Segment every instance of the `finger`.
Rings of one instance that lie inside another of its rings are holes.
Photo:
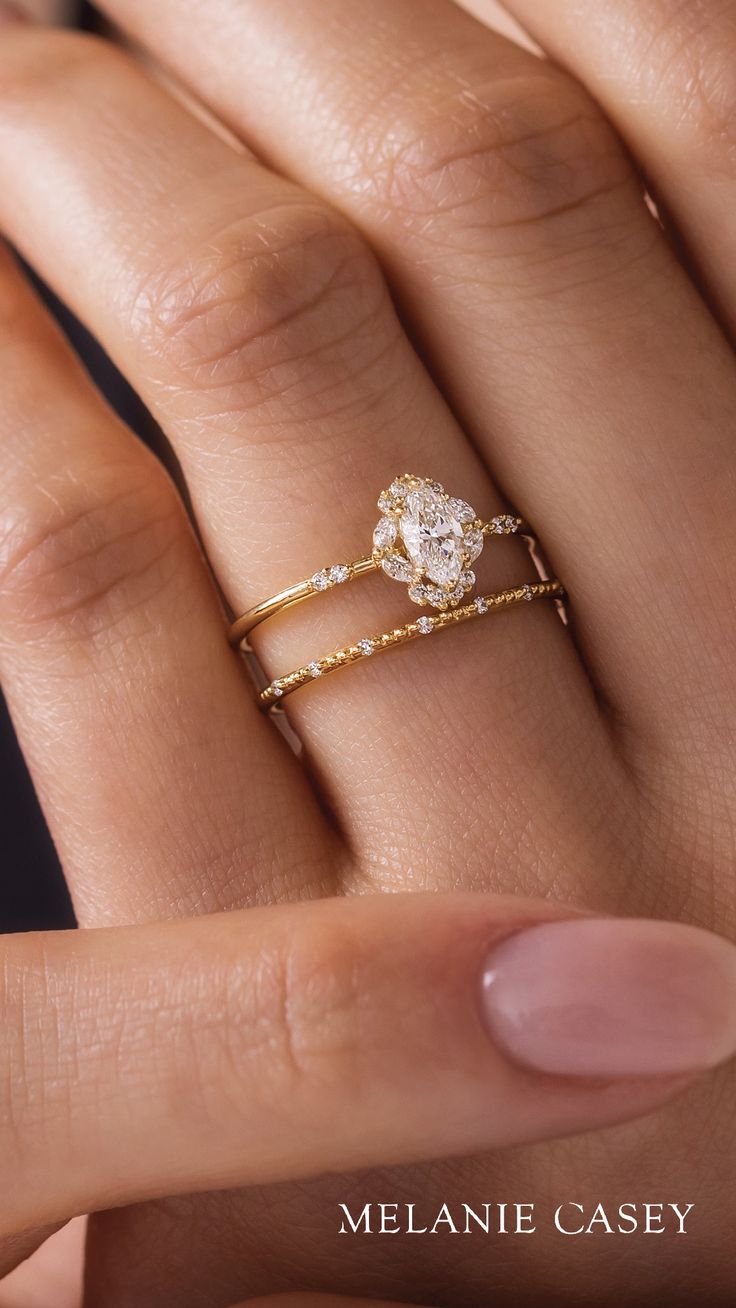
[[[447,0],[427,0],[418,28],[414,0],[310,0],[300,5],[217,0],[205,10],[174,1],[117,0],[105,6],[172,65],[250,144],[305,184],[325,193],[363,227],[392,271],[400,298],[452,400],[507,494],[538,527],[575,601],[581,637],[618,720],[669,743],[685,741],[714,696],[732,729],[729,663],[734,611],[722,579],[732,556],[736,527],[731,489],[731,437],[736,401],[733,358],[644,205],[639,183],[596,105],[565,75],[482,26]],[[698,361],[698,387],[691,382],[694,352]]]
[[[82,1287],[86,1222],[83,1217],[69,1222],[49,1238],[29,1257],[3,1278],[0,1284],[0,1308],[66,1308],[80,1308],[82,1300]]]
[[[310,852],[321,878],[328,876],[327,835],[297,763],[253,707],[249,685],[222,640],[222,615],[180,499],[161,466],[107,410],[7,253],[0,252],[0,664],[3,686],[82,920],[114,920],[169,916],[173,903],[190,912],[256,899],[267,882],[270,894],[306,893]]]
[[[283,1295],[268,1296],[264,1298],[253,1299],[235,1306],[235,1308],[372,1308],[380,1301],[339,1296],[308,1293],[290,1293]],[[381,1308],[408,1308],[408,1306],[390,1302],[380,1299]]]
[[[370,551],[377,492],[403,470],[425,469],[459,494],[471,494],[485,517],[495,510],[495,490],[402,334],[376,264],[362,242],[338,215],[219,141],[120,55],[99,45],[25,30],[3,46],[0,103],[0,155],[5,176],[0,216],[24,252],[91,325],[151,404],[180,454],[211,560],[236,611],[320,568]],[[590,757],[610,759],[610,744],[556,615],[536,604],[517,622],[473,624],[461,636],[417,644],[388,660],[373,660],[296,695],[289,705],[341,822],[359,851],[371,844],[371,874],[393,881],[411,863],[417,882],[447,875],[451,855],[466,841],[469,796],[489,794],[488,761],[504,756],[503,775],[491,789],[491,825],[505,829],[509,792],[524,795],[528,742],[533,738],[540,785],[521,824],[527,832],[537,827],[547,800],[557,808],[565,785],[596,832],[608,802],[591,780]],[[259,631],[259,653],[277,673],[407,620],[407,594],[381,576],[344,588]],[[529,565],[518,542],[495,539],[482,559],[490,584],[522,580]],[[435,762],[439,738],[448,775],[463,775],[436,803]],[[486,885],[488,864],[469,850],[468,882]],[[541,876],[553,882],[573,864],[572,849],[557,849],[561,867],[545,867]],[[527,868],[539,887],[541,840],[530,840]],[[40,202],[38,188],[52,184],[61,198],[53,207]],[[395,731],[397,717],[412,720],[411,733]],[[576,743],[559,759],[562,735]]]
[[[277,1181],[458,1154],[597,1127],[642,1113],[663,1102],[683,1080],[731,1056],[736,1046],[736,949],[699,928],[645,921],[567,918],[543,903],[474,896],[363,896],[248,911],[172,924],[7,938],[2,943],[1,1083],[8,1088],[0,1137],[6,1182],[0,1200],[0,1228],[7,1233],[69,1214],[169,1194]]]
[[[732,218],[736,204],[736,169],[734,165],[734,90],[733,67],[736,56],[736,11],[732,5],[709,0],[693,5],[673,5],[666,0],[594,0],[583,9],[569,0],[551,6],[528,0],[503,0],[507,7],[543,45],[549,54],[580,77],[624,135],[641,164],[668,216],[675,221],[701,272],[712,299],[736,335],[736,235]]]

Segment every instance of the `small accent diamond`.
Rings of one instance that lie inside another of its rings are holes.
[[[479,614],[485,614],[488,610],[488,605],[486,601],[482,596],[478,596],[474,601],[474,606]]]
[[[464,590],[469,590],[475,585],[476,579],[475,573],[471,570],[469,570],[462,573],[461,576],[460,581]]]
[[[314,590],[321,591],[328,589],[331,583],[329,577],[326,572],[323,571],[315,574],[311,579],[311,585]]]
[[[396,524],[390,517],[382,517],[374,530],[373,539],[373,544],[375,549],[380,551],[393,544],[396,538],[397,530]]]
[[[412,564],[406,559],[398,554],[392,554],[381,560],[381,566],[385,573],[393,579],[405,582],[410,582],[413,578],[415,574],[415,570]]]
[[[313,662],[308,665],[308,672],[312,678],[317,678],[322,675],[322,670],[317,662]]]
[[[447,502],[447,511],[452,517],[462,524],[468,524],[474,522],[476,518],[475,510],[466,502],[461,499],[452,496]]]
[[[527,601],[532,601],[534,597],[534,593],[531,585],[527,584],[523,587],[524,599]]]
[[[464,537],[464,542],[466,551],[470,561],[474,561],[479,556],[483,549],[484,539],[482,531],[473,527],[466,530]]]
[[[275,682],[270,685],[269,689],[271,693],[275,698],[280,698],[283,694],[283,688],[277,683]]]
[[[358,641],[358,647],[361,653],[365,656],[369,656],[373,654],[375,646],[373,641],[367,637]]]
[[[336,584],[341,584],[347,581],[350,575],[348,565],[341,564],[331,567],[329,575],[332,582]]]
[[[492,520],[490,524],[492,531],[496,534],[507,534],[516,532],[518,528],[517,520],[511,515],[504,514],[495,516]]]
[[[421,634],[430,634],[433,630],[434,626],[433,619],[427,616],[422,616],[417,621],[417,626]]]

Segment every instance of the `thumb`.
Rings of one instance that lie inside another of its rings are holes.
[[[412,893],[271,907],[171,924],[10,937],[0,941],[0,1083],[5,1095],[0,1127],[3,1186],[0,1195],[0,1232],[17,1231],[77,1213],[172,1193],[253,1184],[473,1152],[598,1127],[641,1113],[663,1102],[684,1079],[731,1056],[736,1046],[736,948],[714,935],[682,924],[590,918],[545,903],[479,895],[416,895]]]

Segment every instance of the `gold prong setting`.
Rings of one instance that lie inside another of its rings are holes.
[[[250,608],[230,624],[228,637],[233,647],[240,648],[257,625],[308,599],[379,570],[405,585],[412,603],[442,612],[459,606],[476,584],[473,564],[483,550],[486,536],[518,533],[524,537],[534,558],[535,538],[521,518],[503,513],[484,523],[466,501],[449,495],[438,481],[406,474],[396,478],[377,500],[382,515],[373,534],[372,552],[349,562],[339,562],[320,569],[305,580],[289,586]]]
[[[373,561],[391,578],[407,585],[409,598],[419,606],[429,606],[441,611],[457,607],[476,584],[472,565],[481,553],[484,545],[485,525],[470,505],[457,497],[450,496],[440,482],[406,473],[394,480],[386,491],[381,492],[377,504],[382,515],[373,533]]]

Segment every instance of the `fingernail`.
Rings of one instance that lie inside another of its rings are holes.
[[[7,24],[30,23],[30,15],[21,8],[15,4],[7,2],[7,0],[0,0],[0,25]]]
[[[579,919],[535,926],[503,941],[490,952],[484,972],[482,997],[485,1018],[494,1042],[513,1060],[532,1070],[565,1076],[615,1078],[680,1075],[710,1068],[736,1053],[736,948],[724,939],[696,927],[651,921]]]

